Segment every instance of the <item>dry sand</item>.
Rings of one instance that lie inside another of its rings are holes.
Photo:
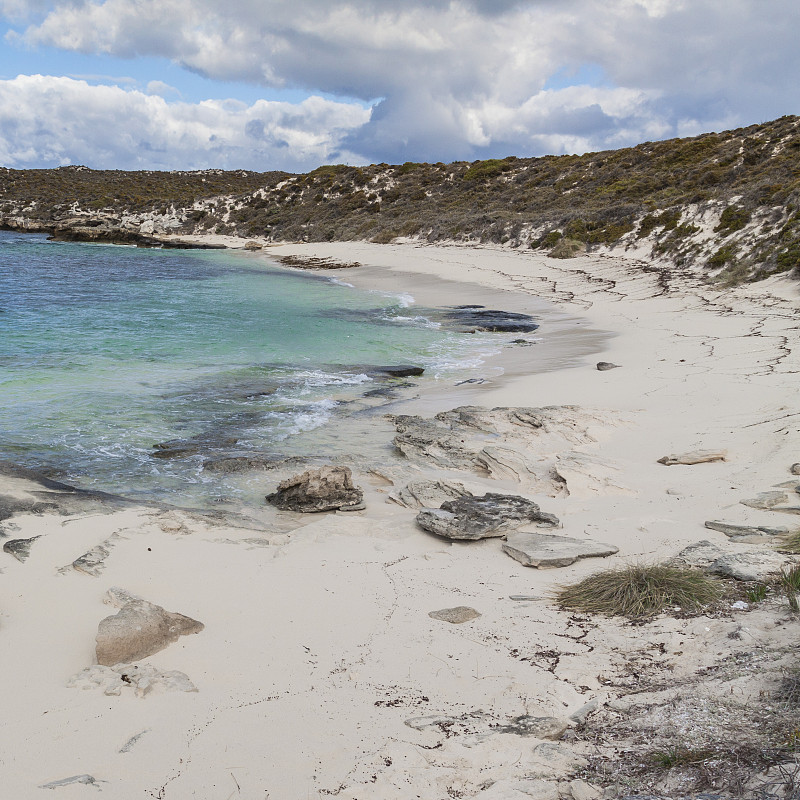
[[[183,512],[123,507],[62,514],[19,514],[2,524],[7,538],[37,537],[24,564],[4,553],[0,581],[0,645],[2,656],[1,796],[21,800],[54,793],[61,798],[84,798],[98,789],[115,798],[246,798],[257,800],[478,797],[487,800],[624,797],[628,773],[602,779],[597,765],[612,773],[668,730],[673,741],[700,741],[713,720],[731,730],[797,655],[798,622],[781,599],[693,618],[662,617],[643,626],[559,612],[548,598],[553,588],[608,566],[673,557],[683,546],[705,539],[734,550],[747,548],[702,525],[709,518],[739,524],[797,526],[798,516],[746,507],[739,502],[790,480],[789,466],[799,460],[800,294],[797,283],[778,278],[723,292],[684,276],[665,292],[657,273],[625,258],[586,256],[564,262],[502,249],[347,243],[271,246],[267,255],[315,255],[364,264],[339,276],[359,286],[412,293],[420,303],[440,305],[480,297],[553,320],[536,333],[542,344],[510,348],[484,368],[486,383],[441,389],[401,404],[394,412],[428,416],[465,404],[493,407],[572,406],[569,425],[537,452],[526,437],[507,436],[494,475],[446,471],[474,490],[524,494],[561,519],[564,535],[618,546],[619,554],[549,571],[527,568],[505,555],[496,539],[457,544],[423,533],[414,523],[415,511],[387,501],[406,478],[445,474],[433,467],[386,460],[385,479],[351,465],[366,494],[366,511],[317,515],[278,514],[271,530],[251,530]],[[125,682],[118,694],[67,685],[72,677],[94,664],[98,622],[117,611],[102,601],[114,585],[206,626],[142,661],[160,670],[185,672],[197,692],[172,691],[157,682],[142,698]],[[658,458],[698,450],[726,450],[726,461],[667,467]],[[474,607],[482,616],[459,625],[432,619],[428,612],[455,606]],[[35,499],[41,486],[0,476],[2,495]],[[107,552],[93,575],[69,565],[102,542]],[[532,736],[522,736],[512,720],[524,715],[554,719]],[[535,479],[537,464],[557,463],[567,485]],[[619,368],[598,372],[597,361],[614,362]],[[638,703],[651,709],[645,714],[625,711]]]

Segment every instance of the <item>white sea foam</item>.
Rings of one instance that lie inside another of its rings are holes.
[[[371,377],[363,373],[351,373],[345,372],[333,374],[319,370],[308,370],[296,373],[295,377],[303,382],[303,388],[309,390],[322,387],[331,386],[358,385],[372,381]]]
[[[415,316],[407,316],[393,315],[389,318],[393,321],[418,327],[423,327],[431,329],[440,329],[442,324],[421,315]]]

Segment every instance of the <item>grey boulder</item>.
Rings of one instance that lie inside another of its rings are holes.
[[[363,498],[363,491],[353,483],[351,469],[343,466],[325,466],[319,469],[309,470],[281,482],[274,493],[266,496],[267,502],[280,509],[306,513],[353,509],[361,507]]]
[[[198,633],[205,627],[201,622],[178,613],[168,612],[161,607],[124,592],[112,589],[112,600],[121,605],[119,612],[100,621],[96,638],[96,655],[98,664],[104,666],[135,662],[161,651],[184,635]]]
[[[515,529],[527,524],[535,523],[549,527],[558,527],[559,521],[554,515],[542,512],[537,504],[519,496],[488,493],[480,497],[466,496],[444,502],[439,509],[423,508],[416,516],[417,524],[425,530],[448,539],[461,540],[476,540],[504,535],[506,531]]]
[[[559,567],[569,566],[580,559],[594,557],[604,557],[618,553],[618,547],[597,542],[547,534],[516,532],[507,536],[507,540],[503,545],[503,550],[510,556],[524,565],[538,568]]]

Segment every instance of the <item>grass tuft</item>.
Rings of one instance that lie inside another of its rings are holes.
[[[664,769],[671,769],[677,767],[693,766],[701,764],[715,757],[714,751],[709,749],[692,749],[680,747],[671,747],[662,751],[655,751],[649,754],[651,761],[657,766]]]
[[[786,672],[775,694],[775,699],[791,706],[800,707],[800,667]]]
[[[786,595],[790,608],[793,613],[800,613],[800,604],[797,596],[800,591],[800,564],[795,566],[781,572],[780,581]]]
[[[777,548],[780,552],[792,554],[800,554],[800,529],[793,532],[783,535],[778,542]]]
[[[562,607],[583,612],[635,618],[652,616],[677,606],[683,611],[696,612],[718,600],[722,594],[722,589],[717,582],[692,569],[661,564],[653,565],[635,565],[604,571],[588,577],[576,584],[563,587],[556,593],[556,598]]]

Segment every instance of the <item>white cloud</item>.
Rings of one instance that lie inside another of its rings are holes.
[[[0,0],[0,9],[20,15],[28,7],[31,24],[20,33],[26,44],[131,58],[144,55],[162,57],[214,79],[245,81],[264,86],[297,88],[368,101],[382,97],[369,121],[347,128],[346,144],[357,157],[378,161],[455,159],[510,153],[521,155],[622,146],[636,141],[753,122],[796,111],[800,102],[800,50],[794,42],[800,25],[800,3],[789,0],[727,0],[528,0],[294,0],[126,0]],[[545,91],[546,80],[556,74],[567,74],[588,63],[606,77],[609,87],[571,87],[577,91]]]
[[[33,75],[0,82],[0,163],[11,167],[56,166],[79,162],[95,168],[159,169],[220,167],[227,168],[248,168],[263,171],[279,168],[302,171],[326,161],[356,161],[356,156],[340,147],[345,135],[366,122],[370,113],[358,104],[337,103],[314,96],[298,104],[259,101],[250,106],[236,101],[205,101],[199,104],[169,103],[161,97],[111,86],[95,86],[70,78]]]

